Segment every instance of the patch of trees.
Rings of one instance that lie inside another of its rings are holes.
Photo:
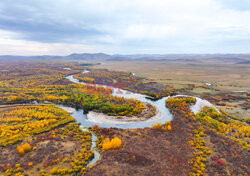
[[[0,104],[17,103],[25,103],[33,101],[37,101],[41,102],[48,101],[52,102],[59,103],[81,107],[86,111],[91,111],[102,112],[109,115],[122,116],[139,116],[145,108],[143,104],[136,100],[132,99],[128,100],[120,97],[115,97],[111,96],[112,90],[107,88],[88,85],[73,84],[61,85],[48,85],[47,80],[42,76],[45,76],[38,71],[35,75],[41,76],[41,79],[33,77],[21,77],[11,78],[10,80],[6,79],[0,81],[4,84],[0,84]],[[53,70],[47,69],[52,81],[56,82],[59,81],[63,75],[58,73]],[[44,69],[40,68],[40,72],[41,70],[44,74]],[[26,71],[22,70],[24,72]]]
[[[180,98],[171,98],[166,100],[166,106],[170,108],[171,112],[178,117],[182,117],[186,125],[193,133],[192,140],[188,141],[194,150],[192,159],[190,162],[192,166],[189,175],[206,175],[204,174],[212,175],[224,175],[228,174],[235,175],[248,175],[247,167],[246,165],[247,159],[245,159],[249,149],[249,131],[249,126],[245,123],[233,119],[225,113],[221,113],[214,109],[210,107],[206,107],[199,113],[195,115],[191,113],[188,101],[184,101],[184,97]],[[230,166],[227,164],[230,163]],[[211,157],[207,156],[211,155]]]
[[[174,95],[175,94],[175,90],[174,89],[155,82],[147,82],[142,78],[136,77],[130,73],[120,72],[110,71],[104,70],[90,69],[92,70],[88,73],[81,73],[73,76],[76,78],[87,83],[101,84],[109,86],[111,86],[124,89],[143,94],[145,94],[156,99],[170,95]]]
[[[91,148],[91,140],[92,136],[90,131],[83,131],[79,128],[80,124],[72,123],[67,125],[63,129],[57,128],[44,133],[41,133],[37,135],[33,135],[26,138],[22,141],[22,144],[13,144],[13,146],[7,146],[2,148],[0,152],[0,174],[11,175],[22,175],[26,174],[35,175],[73,175],[77,174],[84,175],[87,170],[87,165],[92,158],[93,158],[94,152]],[[74,144],[71,148],[67,148],[65,151],[65,144]]]
[[[25,137],[32,136],[36,134],[39,134],[52,129],[59,126],[70,122],[75,121],[74,118],[70,116],[67,112],[59,108],[54,105],[31,105],[29,106],[18,106],[14,109],[9,111],[2,111],[0,114],[0,146],[5,146],[10,145],[23,140]]]
[[[163,131],[171,131],[172,129],[172,125],[170,121],[165,122],[164,124],[158,123],[154,123],[152,128],[155,129]]]
[[[249,141],[250,133],[250,127],[246,123],[235,120],[233,120],[224,113],[221,113],[216,110],[212,107],[205,107],[201,112],[196,115],[196,119],[200,121],[202,124],[207,126],[218,132],[231,138],[239,142],[244,148],[249,149],[250,149]]]

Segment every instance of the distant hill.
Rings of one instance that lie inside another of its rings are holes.
[[[110,55],[103,53],[75,53],[65,56],[54,56],[50,55],[32,56],[22,56],[4,55],[0,55],[0,59],[11,60],[23,60],[27,59],[48,60],[54,60],[52,59],[59,60],[65,60],[92,61],[136,61],[159,62],[167,62],[176,63],[174,62],[183,63],[213,63],[236,64],[249,64],[250,62],[250,54],[145,54],[123,55]]]
[[[71,54],[67,56],[62,57],[63,59],[78,60],[104,60],[113,58],[113,56],[107,54],[101,53],[89,54],[91,53],[86,53],[78,54],[74,53],[72,54]]]
[[[250,60],[245,61],[238,62],[235,64],[250,64]]]

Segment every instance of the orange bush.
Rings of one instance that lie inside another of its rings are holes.
[[[30,150],[31,152],[31,147],[29,143],[26,143],[20,146],[17,146],[17,151],[20,155],[24,155],[24,154],[29,152]]]
[[[26,153],[30,151],[31,151],[31,147],[29,143],[24,143],[26,144],[22,144],[24,145],[22,146],[25,152]]]
[[[168,125],[167,128],[168,131],[171,131],[172,130],[172,126],[170,125]]]
[[[18,146],[17,149],[17,150],[20,155],[24,155],[25,153],[25,152],[22,146]]]
[[[155,129],[160,130],[171,131],[172,129],[172,125],[170,121],[167,121],[167,123],[166,121],[164,125],[160,123],[154,123],[152,128]]]
[[[160,123],[154,123],[153,125],[153,129],[162,129],[162,124]]]
[[[102,146],[104,150],[117,149],[121,147],[122,143],[121,139],[117,137],[116,137],[111,140],[108,138],[107,138],[103,141],[103,145]]]
[[[57,96],[51,95],[46,98],[50,101],[55,101],[59,98],[55,97]]]

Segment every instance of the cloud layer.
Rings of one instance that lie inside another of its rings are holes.
[[[30,1],[24,0],[0,0],[0,54],[19,54],[23,55],[46,54],[55,54],[62,55],[74,52],[97,52],[118,53],[130,54],[131,53],[250,53],[250,1],[246,0],[204,0],[135,0],[131,1],[115,0],[34,0]]]

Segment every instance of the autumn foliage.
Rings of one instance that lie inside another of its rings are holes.
[[[34,63],[11,64],[5,63],[4,69],[9,71],[0,75],[0,104],[27,103],[33,101],[41,102],[48,101],[63,104],[72,105],[83,108],[85,112],[92,111],[101,112],[109,115],[120,116],[136,116],[140,117],[145,109],[144,103],[134,99],[127,99],[120,97],[112,96],[112,89],[88,84],[89,85],[81,84],[74,84],[65,78],[70,74],[75,74],[74,77],[78,78],[75,73],[79,73],[84,68],[72,65],[68,66],[63,66],[63,64],[44,64]],[[84,73],[83,81],[92,82],[95,80],[90,76],[86,76]],[[71,71],[63,69],[65,67],[75,67]],[[125,73],[121,75],[128,75]]]
[[[116,149],[121,148],[122,144],[122,142],[120,138],[116,137],[114,137],[114,138],[110,140],[111,139],[107,138],[103,141],[103,145],[102,146],[103,150],[105,150]]]
[[[165,122],[165,124],[158,123],[154,123],[152,128],[155,129],[165,131],[171,131],[172,129],[172,125],[170,121],[166,121],[168,122]]]
[[[56,127],[63,124],[70,122],[75,121],[73,117],[72,117],[65,111],[59,108],[54,105],[44,105],[30,105],[16,106],[11,108],[7,111],[0,109],[0,146],[5,146],[10,145],[23,140],[27,136],[32,136],[47,131]]]
[[[17,152],[21,155],[23,155],[29,152],[30,150],[31,152],[31,147],[29,143],[26,143],[20,146],[17,146]]]
[[[250,148],[249,142],[250,132],[250,127],[246,123],[242,122],[232,119],[225,113],[221,113],[212,107],[205,107],[200,113],[196,114],[196,119],[200,121],[202,124],[207,126],[211,128],[217,132],[221,134],[229,136],[232,139],[239,142],[243,147],[249,150]]]
[[[127,72],[128,73],[124,72],[111,71],[100,69],[91,69],[90,72],[86,73],[80,73],[75,75],[74,77],[81,81],[88,83],[101,84],[115,87],[120,88],[139,93],[144,94],[157,99],[163,97],[170,95],[173,95],[175,90],[172,87],[170,91],[169,89],[170,89],[169,85],[168,87],[162,84],[155,82],[145,82],[144,79],[135,76],[131,73]]]
[[[247,124],[237,120],[237,118],[233,118],[226,113],[217,111],[214,107],[206,107],[200,112],[195,115],[191,112],[190,108],[190,104],[195,103],[194,98],[193,100],[188,97],[174,97],[166,100],[166,105],[174,115],[176,117],[181,117],[185,124],[193,134],[189,136],[193,139],[189,141],[193,151],[193,156],[189,163],[191,167],[189,174],[190,176],[201,175],[247,175],[247,159],[245,159],[249,149],[249,127]],[[234,167],[228,167],[228,163]]]

